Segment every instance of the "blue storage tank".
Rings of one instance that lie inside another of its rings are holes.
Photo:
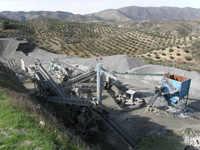
[[[187,95],[188,95],[190,87],[191,79],[187,78],[177,75],[171,75],[165,74],[163,78],[163,82],[162,83],[164,91],[163,91],[164,93],[177,90],[179,91],[173,94],[167,93],[169,94],[164,95],[165,98],[168,102],[168,104],[172,105],[181,99],[182,99]]]

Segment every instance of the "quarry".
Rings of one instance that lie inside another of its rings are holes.
[[[140,142],[146,137],[152,134],[156,134],[160,136],[172,131],[181,133],[181,139],[178,135],[171,140],[177,140],[184,144],[188,148],[200,149],[200,129],[199,125],[200,113],[200,74],[197,72],[190,72],[173,67],[147,64],[138,58],[131,57],[127,55],[118,55],[90,58],[81,58],[50,53],[35,46],[30,42],[25,39],[7,38],[2,38],[0,41],[0,61],[15,72],[23,83],[30,93],[34,93],[40,101],[46,101],[54,105],[63,105],[65,108],[66,122],[71,122],[74,126],[73,130],[75,130],[89,143],[95,145],[99,145],[100,149],[131,149],[140,148]],[[192,129],[192,134],[185,134],[188,128]],[[184,150],[184,147],[179,148]]]

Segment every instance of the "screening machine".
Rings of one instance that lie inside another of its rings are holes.
[[[191,79],[187,78],[182,76],[176,75],[165,74],[162,80],[162,86],[156,86],[155,89],[155,94],[150,100],[147,105],[147,106],[151,106],[154,104],[158,97],[160,97],[160,101],[159,105],[163,105],[162,104],[161,96],[162,98],[163,96],[166,101],[168,106],[174,106],[176,109],[177,111],[179,108],[179,104],[181,100],[184,100],[184,108],[182,109],[186,110],[188,100],[189,92],[190,87]],[[184,97],[187,96],[186,98]]]

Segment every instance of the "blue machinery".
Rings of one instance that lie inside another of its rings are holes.
[[[176,104],[176,113],[177,115],[177,110],[179,110],[179,104],[181,100],[185,100],[184,105],[184,110],[186,110],[187,106],[188,99],[190,86],[191,80],[192,79],[187,78],[177,75],[173,75],[165,74],[162,81],[162,85],[161,87],[157,86],[155,90],[155,94],[151,99],[147,105],[148,106],[152,106],[158,97],[160,97],[160,104],[158,105],[162,105],[161,97],[163,96],[166,101],[169,107],[170,106],[175,106]],[[185,97],[186,95],[186,99],[184,99]]]
[[[163,81],[162,83],[163,87],[164,97],[168,103],[168,105],[172,106],[176,103],[182,99],[186,96],[187,96],[185,106],[186,107],[188,99],[189,92],[191,79],[176,75],[166,75],[163,77]]]

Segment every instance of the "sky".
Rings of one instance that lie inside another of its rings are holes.
[[[139,6],[144,7],[149,6],[156,7],[163,6],[182,7],[180,8],[187,7],[200,8],[200,1],[198,0],[0,0],[0,12],[3,11],[37,11],[41,10],[46,11],[61,11],[70,12],[74,14],[87,14],[96,12],[101,11],[107,9],[117,9],[122,7],[133,6]]]

